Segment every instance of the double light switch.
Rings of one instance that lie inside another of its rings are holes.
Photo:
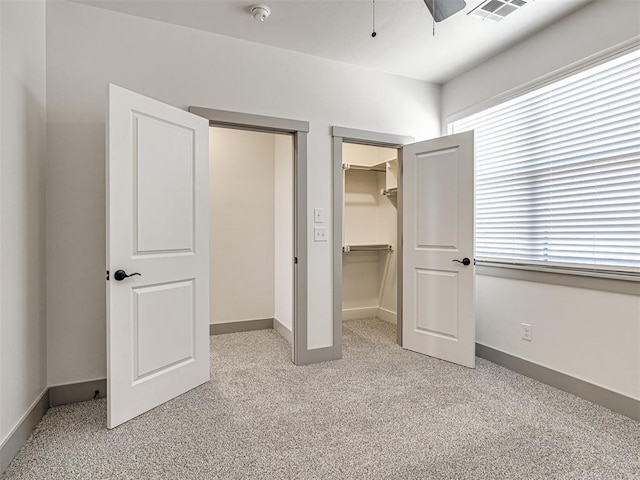
[[[327,242],[329,239],[328,228],[324,227],[314,226],[314,242]],[[323,208],[314,208],[313,215],[314,213],[314,223],[321,224],[325,222],[325,214]]]

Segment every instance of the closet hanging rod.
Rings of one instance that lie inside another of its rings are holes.
[[[381,195],[386,196],[397,195],[397,187],[392,187],[394,188],[385,189],[381,189],[380,192]]]
[[[389,244],[371,244],[369,245],[344,245],[342,248],[343,252],[346,253],[360,251],[393,251],[393,246]]]

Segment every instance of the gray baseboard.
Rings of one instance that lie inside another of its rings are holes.
[[[315,349],[310,349],[306,351],[303,355],[299,355],[298,360],[295,364],[299,366],[331,361],[338,360],[342,358],[341,352],[336,353],[336,349],[333,347],[325,347],[321,348]]]
[[[292,331],[278,320],[275,317],[273,320],[273,329],[278,332],[281,336],[287,340],[287,342],[291,344],[293,341],[293,335]]]
[[[91,400],[95,398],[106,398],[107,392],[106,379],[99,379],[95,380],[49,387],[49,405],[53,407],[66,404]],[[98,392],[96,396],[96,391]]]
[[[4,472],[36,426],[49,408],[49,404],[48,389],[45,389],[19,424],[14,429],[0,447],[0,475]]]
[[[210,335],[215,335],[233,333],[251,331],[265,329],[273,329],[273,318],[268,318],[266,319],[262,319],[239,321],[215,324],[210,324]]]
[[[640,421],[640,400],[629,397],[551,369],[478,343],[476,343],[476,355],[511,370],[566,392],[634,419]]]

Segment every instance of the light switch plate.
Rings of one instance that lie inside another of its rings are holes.
[[[528,341],[532,341],[532,325],[530,324],[525,323],[521,323],[522,329],[522,339]]]
[[[314,241],[317,242],[327,242],[328,240],[328,228],[326,227],[314,227]]]
[[[322,208],[314,208],[314,223],[324,223],[325,221],[324,209]]]

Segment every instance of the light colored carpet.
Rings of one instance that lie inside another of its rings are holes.
[[[52,408],[2,478],[6,480],[21,479],[525,479],[640,479],[640,423],[479,359],[475,371],[405,351],[394,344],[394,327],[378,319],[345,322],[344,360],[299,368],[291,365],[289,345],[273,330],[215,336],[211,340],[212,381],[112,431],[106,430],[106,402],[99,400]]]

